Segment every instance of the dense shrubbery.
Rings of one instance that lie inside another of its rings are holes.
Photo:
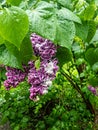
[[[64,77],[59,74],[58,75],[53,84],[50,88],[49,92],[45,95],[41,96],[39,101],[35,102],[31,101],[28,97],[29,95],[29,91],[26,91],[29,89],[29,85],[24,82],[17,88],[13,89],[9,91],[5,91],[3,86],[1,89],[0,94],[0,104],[2,116],[1,123],[5,123],[8,119],[10,121],[10,125],[12,129],[13,130],[21,130],[19,129],[26,130],[46,130],[44,129],[53,130],[65,130],[76,129],[74,130],[82,129],[91,130],[93,125],[93,118],[89,111],[87,110],[85,105],[81,97],[70,85],[64,78]]]

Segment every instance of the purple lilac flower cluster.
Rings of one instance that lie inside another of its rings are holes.
[[[88,86],[88,88],[94,95],[98,96],[97,91],[97,89],[98,87]]]
[[[39,36],[34,33],[32,34],[30,39],[31,39],[33,50],[34,48],[35,55],[42,57],[40,58],[44,60],[46,59],[47,60],[51,60],[51,58],[55,56],[57,48],[56,47],[50,40],[45,39],[40,36]]]
[[[33,49],[36,56],[40,56],[41,60],[40,69],[37,70],[34,66],[34,64],[29,71],[28,76],[28,81],[31,85],[30,92],[30,99],[33,100],[37,100],[37,95],[41,95],[48,92],[48,87],[51,86],[53,78],[54,79],[56,75],[56,73],[58,69],[57,63],[58,63],[57,59],[54,58],[54,57],[56,53],[56,46],[50,41],[46,39],[42,38],[42,37],[35,34],[32,34],[30,39],[31,39]],[[31,64],[33,64],[32,62]]]
[[[32,45],[35,55],[40,57],[41,61],[40,62],[40,68],[38,69],[36,69],[35,65],[35,61],[29,61],[27,66],[25,65],[23,65],[23,67],[24,71],[23,71],[19,69],[8,67],[6,67],[7,73],[6,71],[7,80],[4,81],[4,84],[7,90],[8,90],[12,87],[15,87],[27,77],[28,78],[28,82],[31,86],[30,91],[30,99],[32,100],[36,100],[38,99],[37,96],[40,95],[44,94],[48,92],[48,87],[51,86],[52,82],[52,81],[55,77],[58,70],[57,62],[58,64],[58,62],[56,58],[54,58],[55,56],[56,50],[56,46],[49,40],[45,39],[38,35],[34,34],[32,34],[30,38],[32,43]]]
[[[23,81],[27,75],[27,71],[28,70],[24,69],[26,71],[22,71],[22,70],[10,67],[6,67],[7,73],[6,71],[7,80],[4,81],[4,86],[5,86],[7,90],[9,90],[11,86],[16,87],[19,83]]]

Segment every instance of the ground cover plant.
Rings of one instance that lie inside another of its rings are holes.
[[[9,121],[10,126],[12,130],[49,130],[72,130],[80,130],[85,129],[87,130],[98,129],[98,85],[98,4],[97,0],[51,0],[17,0],[16,2],[13,0],[0,0],[0,68],[0,78],[1,82],[0,95],[0,103],[1,125]]]

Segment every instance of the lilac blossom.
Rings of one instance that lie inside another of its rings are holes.
[[[45,61],[41,62],[41,65],[39,70],[33,69],[32,68],[29,70],[28,77],[28,81],[30,85],[31,83],[32,87],[30,89],[30,99],[35,100],[37,95],[41,95],[45,93],[47,93],[48,89],[48,87],[52,85],[52,80],[55,78],[57,70],[58,70],[57,61],[55,58],[54,60],[52,60],[49,62]]]
[[[7,73],[6,71],[7,80],[4,81],[4,85],[8,91],[10,88],[11,87],[16,87],[19,83],[23,81],[27,75],[27,72],[26,71],[22,71],[22,70],[10,67],[6,67]],[[25,67],[25,69],[26,69],[26,68]]]
[[[32,34],[30,39],[31,39],[33,50],[34,48],[35,55],[37,55],[41,57],[41,59],[46,60],[44,59],[48,60],[55,56],[56,52],[56,46],[49,40],[45,39],[38,35],[37,36],[34,32],[34,34]]]
[[[88,88],[95,96],[97,92],[95,87],[91,86],[88,86]]]

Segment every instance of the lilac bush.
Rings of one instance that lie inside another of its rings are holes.
[[[6,66],[7,73],[6,71],[7,80],[4,81],[4,84],[7,90],[11,89],[9,88],[11,87],[15,87],[27,77],[27,80],[28,82],[31,86],[29,90],[30,90],[30,99],[35,101],[39,99],[38,96],[41,95],[42,95],[48,92],[48,87],[52,85],[52,82],[56,76],[56,72],[58,71],[58,65],[57,67],[58,61],[55,57],[56,51],[56,45],[55,45],[49,40],[45,39],[40,36],[33,33],[30,38],[32,45],[32,47],[34,51],[35,56],[41,57],[40,58],[40,66],[38,70],[35,65],[35,61],[30,61],[29,60],[28,65],[23,65],[23,67],[24,71],[15,68],[7,67]]]

